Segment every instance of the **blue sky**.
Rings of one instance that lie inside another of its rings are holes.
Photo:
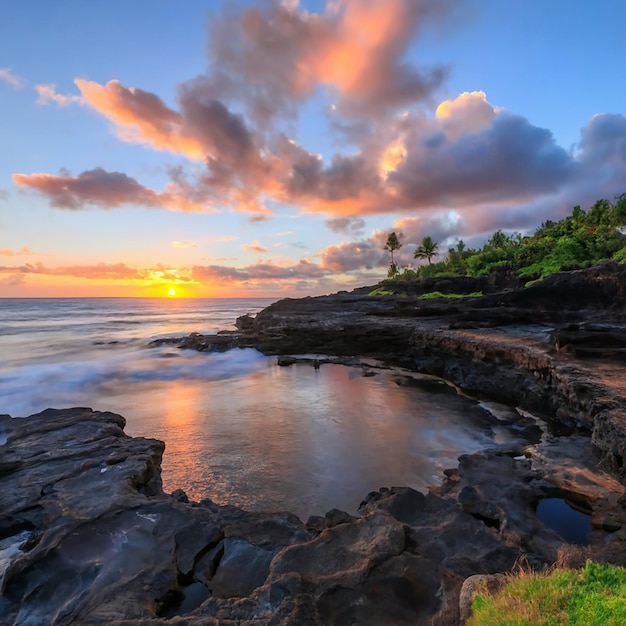
[[[332,2],[113,1],[109,2],[6,0],[0,12],[0,297],[55,296],[165,296],[171,288],[183,296],[256,296],[313,295],[375,282],[385,275],[388,259],[382,245],[391,229],[402,234],[401,264],[410,264],[415,242],[431,234],[444,250],[460,238],[478,244],[497,228],[531,233],[543,220],[562,217],[575,205],[626,192],[626,90],[621,79],[625,50],[626,4],[621,0],[506,0],[336,0]]]

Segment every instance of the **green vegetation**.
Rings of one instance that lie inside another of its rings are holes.
[[[380,288],[377,288],[368,293],[369,296],[376,296],[393,295],[393,292],[391,291]]]
[[[391,257],[390,266],[388,272],[388,278],[395,278],[399,273],[397,265],[394,261],[394,251],[398,250],[403,246],[400,242],[398,237],[395,232],[390,233],[387,239],[384,249],[390,252]]]
[[[440,298],[453,299],[459,299],[471,297],[479,297],[483,295],[482,291],[467,293],[469,294],[449,293],[445,294],[439,291],[433,291],[431,292],[425,293],[420,296],[421,299],[436,299]]]
[[[618,566],[601,565],[588,561],[583,570],[556,569],[550,574],[522,573],[515,576],[496,594],[478,594],[473,601],[473,615],[467,622],[467,626],[623,626],[626,622],[626,570]]]
[[[425,236],[420,244],[416,249],[414,253],[414,258],[419,259],[427,259],[430,266],[432,263],[431,259],[438,254],[438,244],[434,242],[430,236]]]
[[[428,260],[428,264],[415,270],[405,269],[401,274],[393,261],[394,242],[400,245],[395,232],[390,234],[386,248],[392,252],[393,276],[390,269],[389,277],[398,280],[429,277],[464,276],[476,277],[501,272],[517,276],[528,282],[543,278],[555,272],[586,267],[612,260],[626,264],[626,194],[622,194],[613,202],[603,199],[598,201],[586,211],[577,205],[568,217],[556,222],[548,220],[541,225],[532,236],[523,236],[518,233],[507,234],[500,230],[496,231],[480,249],[468,248],[463,240],[459,240],[455,246],[449,249],[447,257],[434,264],[431,259],[437,255],[438,245],[429,237],[425,237],[415,251],[415,258]]]

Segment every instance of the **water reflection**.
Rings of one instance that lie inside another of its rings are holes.
[[[161,412],[129,412],[127,432],[165,439],[164,476],[165,490],[183,488],[193,500],[208,497],[218,502],[236,504],[251,508],[287,509],[304,517],[323,513],[333,507],[354,511],[366,493],[381,486],[408,485],[422,490],[440,479],[442,469],[455,465],[459,454],[475,451],[493,443],[498,420],[478,404],[459,395],[445,385],[398,386],[389,372],[373,377],[363,377],[361,369],[325,364],[318,370],[304,363],[285,368],[277,367],[273,359],[267,359],[252,373],[218,381],[167,381],[150,390],[151,403],[159,406]]]

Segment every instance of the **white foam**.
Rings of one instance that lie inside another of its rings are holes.
[[[251,349],[232,350],[222,353],[200,353],[167,347],[149,349],[128,348],[111,352],[90,353],[87,358],[18,366],[7,372],[0,373],[0,410],[15,416],[29,415],[51,407],[62,408],[72,406],[104,406],[100,399],[131,392],[134,384],[183,380],[210,381],[223,380],[252,373],[268,360],[261,353]],[[178,358],[163,358],[174,355]]]

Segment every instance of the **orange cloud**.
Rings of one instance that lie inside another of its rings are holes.
[[[176,112],[168,108],[159,97],[154,94],[135,88],[126,88],[117,80],[111,80],[104,86],[94,82],[75,78],[75,83],[81,93],[83,101],[120,127],[118,136],[125,141],[145,143],[156,149],[180,153],[193,160],[202,160],[206,153],[200,142],[187,131],[183,118]]]
[[[31,263],[16,267],[4,267],[0,266],[0,273],[38,274],[60,276],[69,276],[81,278],[96,279],[134,279],[143,277],[137,269],[130,268],[123,263],[111,264],[101,263],[91,266],[69,266],[53,268],[46,267],[41,263],[29,264]]]
[[[189,241],[175,241],[171,243],[171,246],[175,248],[186,248],[197,247],[197,244]]]
[[[245,244],[241,245],[241,248],[246,251],[257,253],[265,253],[269,249],[261,245],[258,240],[254,240],[251,244]]]
[[[28,248],[24,247],[18,251],[11,249],[0,249],[0,256],[5,256],[10,257],[24,255],[28,255],[32,254]]]
[[[172,268],[161,265],[149,268],[136,268],[130,267],[124,263],[98,263],[94,265],[77,265],[71,266],[49,267],[41,263],[29,263],[21,266],[0,266],[0,274],[10,274],[14,276],[25,275],[35,275],[78,278],[90,280],[123,281],[139,281],[150,284],[174,283],[178,284],[193,282],[190,271],[185,269]]]

